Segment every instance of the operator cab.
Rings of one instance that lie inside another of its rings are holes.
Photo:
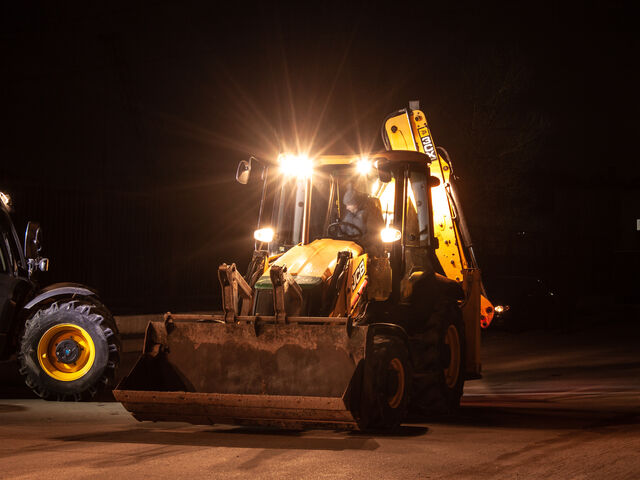
[[[257,230],[253,233],[256,240],[254,258],[245,279],[257,289],[271,289],[271,283],[266,269],[253,264],[258,254],[262,255],[258,265],[284,265],[304,291],[328,282],[339,262],[339,253],[348,251],[355,265],[361,256],[367,256],[368,296],[379,301],[388,298],[392,290],[399,293],[398,301],[410,294],[411,286],[424,273],[434,272],[436,242],[434,236],[430,189],[438,180],[430,176],[428,156],[420,153],[407,151],[392,151],[368,156],[320,156],[312,159],[302,156],[281,155],[276,163],[261,162],[255,159],[239,164],[237,180],[246,184],[254,161],[262,168],[263,189]],[[314,309],[304,307],[309,315]]]
[[[431,233],[428,191],[429,181],[428,160],[426,156],[412,152],[385,152],[370,158],[351,156],[322,156],[312,160],[303,156],[281,155],[275,165],[261,162],[263,186],[258,225],[254,234],[257,250],[267,250],[270,256],[282,254],[294,246],[325,238],[354,241],[371,255],[378,257],[388,255],[394,242],[401,240],[403,227],[406,247],[427,247],[432,243],[429,239]],[[249,162],[242,162],[239,168],[239,177],[251,169]],[[245,184],[249,175],[245,175],[244,181],[237,179]],[[401,159],[412,161],[403,165]],[[398,180],[401,188],[396,194]],[[404,187],[408,198],[404,200]]]

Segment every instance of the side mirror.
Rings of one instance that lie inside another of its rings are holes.
[[[251,171],[251,162],[254,157],[251,157],[249,161],[243,160],[239,162],[236,174],[236,181],[241,184],[245,185],[248,183]]]
[[[40,225],[35,222],[28,222],[25,234],[24,253],[25,259],[27,260],[28,274],[30,278],[36,270],[44,272],[48,271],[49,267],[49,260],[40,256],[42,249],[42,231]]]
[[[382,170],[378,170],[378,177],[381,183],[389,183],[392,179],[392,173],[389,171]]]
[[[26,259],[34,259],[40,256],[42,249],[42,231],[40,225],[36,222],[32,222],[28,222],[25,234],[24,251],[24,255]]]
[[[380,182],[385,183],[389,183],[392,179],[392,173],[390,169],[390,164],[386,158],[379,158],[377,161],[377,168],[378,178]]]
[[[441,183],[439,178],[434,176],[431,176],[429,177],[428,186],[431,188],[439,186],[440,184]]]

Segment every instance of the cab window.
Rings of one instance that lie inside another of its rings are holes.
[[[432,269],[428,256],[427,248],[430,231],[430,222],[428,204],[428,178],[425,172],[419,171],[411,171],[407,183],[407,200],[404,237],[405,247],[405,275],[410,275],[415,272],[422,271],[431,271]]]
[[[377,180],[374,182],[371,189],[371,195],[379,200],[385,224],[388,227],[393,224],[394,218],[395,188],[395,178],[392,178],[390,182],[384,183]]]
[[[408,183],[408,197],[406,217],[406,245],[422,247],[427,247],[429,235],[428,187],[427,178],[426,173],[411,171]]]

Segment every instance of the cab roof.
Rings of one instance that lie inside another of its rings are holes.
[[[425,154],[420,152],[412,151],[392,150],[394,151],[382,151],[367,155],[366,158],[372,161],[385,161],[395,163],[412,163],[429,164],[432,160]],[[354,164],[360,161],[364,157],[361,155],[321,155],[314,158],[314,165],[343,165]]]

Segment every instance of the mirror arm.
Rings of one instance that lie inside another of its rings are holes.
[[[268,166],[263,166],[262,175],[263,183],[260,202],[258,218],[257,226],[258,230],[261,226],[261,221],[263,213],[264,208],[264,204],[266,193],[268,173]]]

